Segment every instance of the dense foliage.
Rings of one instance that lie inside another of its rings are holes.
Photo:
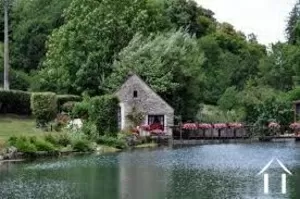
[[[102,95],[104,96],[96,97],[92,98],[90,102],[89,111],[88,109],[89,115],[89,120],[95,124],[99,135],[117,135],[118,130],[119,132],[118,125],[118,113],[119,101],[115,96],[107,95]]]
[[[141,76],[151,87],[153,89],[164,98],[174,107],[178,114],[190,119],[193,119],[197,112],[201,98],[201,88],[203,77],[201,66],[204,61],[204,56],[202,51],[199,47],[196,39],[181,31],[170,32],[144,38],[140,35],[136,35],[126,48],[123,49],[119,54],[116,61],[112,64],[113,71],[107,82],[107,86],[115,90],[126,80],[130,71],[132,71]]]
[[[57,97],[58,109],[61,110],[65,108],[67,107],[65,106],[69,105],[65,103],[72,102],[77,102],[81,101],[81,96],[73,95],[57,95]]]
[[[150,86],[175,108],[176,119],[210,121],[215,120],[222,122],[237,120],[253,123],[269,120],[286,123],[279,114],[290,112],[291,101],[300,99],[299,85],[300,81],[300,0],[295,4],[288,21],[286,30],[288,42],[284,43],[275,43],[267,50],[266,46],[259,44],[254,34],[246,35],[227,23],[219,23],[214,17],[214,13],[200,6],[194,0],[141,0],[137,1],[125,0],[51,0],[47,1],[37,0],[17,0],[10,3],[11,50],[12,66],[10,77],[12,88],[17,89],[80,95],[84,92],[92,97],[111,93],[120,86],[130,72],[134,72],[141,76]],[[65,104],[66,110],[74,105],[73,115],[77,117],[88,117],[89,102],[76,103],[69,99],[59,103],[59,107]],[[3,70],[2,62],[0,63],[0,74]],[[290,116],[283,116],[290,121]],[[277,111],[270,113],[271,108]],[[1,22],[4,15],[0,15]],[[0,53],[0,62],[3,57]]]
[[[22,91],[12,90],[8,91],[2,90],[0,88],[0,113],[3,114],[14,114],[25,115],[29,115],[31,114],[30,103],[31,93]]]
[[[37,125],[41,125],[42,126],[51,121],[54,119],[57,113],[57,101],[56,94],[54,93],[47,92],[43,93],[32,93],[31,98],[31,106],[32,112],[36,119],[37,123]]]

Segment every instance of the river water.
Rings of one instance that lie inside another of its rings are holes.
[[[149,150],[139,150],[114,154],[68,157],[13,164],[0,165],[0,198],[36,198],[40,199],[49,198],[65,198],[136,199],[164,199],[168,198],[181,199],[254,198],[262,199],[267,198],[300,198],[300,143],[290,142],[277,143],[228,144],[198,146],[172,149],[168,148]],[[265,172],[269,174],[269,194],[264,194],[264,174],[257,175],[260,171],[272,158],[278,158],[290,171],[292,175],[287,174],[286,183],[286,194],[282,194],[282,180],[281,175],[285,172],[275,160]]]

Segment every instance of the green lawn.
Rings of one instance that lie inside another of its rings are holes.
[[[15,136],[28,135],[40,135],[44,133],[40,130],[35,128],[35,120],[27,117],[22,117],[10,115],[4,115],[6,116],[1,115],[0,118],[0,145],[6,141],[9,137],[15,135]]]

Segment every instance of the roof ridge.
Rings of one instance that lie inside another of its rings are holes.
[[[141,82],[145,85],[146,89],[147,88],[154,93],[155,96],[157,97],[171,109],[174,111],[174,108],[168,103],[158,94],[143,80],[140,76],[135,73],[130,73],[130,74],[126,81],[125,81],[117,92],[118,92],[123,88],[121,87],[132,78],[135,77]]]

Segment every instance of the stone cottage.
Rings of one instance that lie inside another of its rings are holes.
[[[139,112],[143,120],[141,125],[151,125],[158,122],[161,125],[163,133],[167,135],[172,135],[172,127],[174,123],[174,109],[156,93],[138,76],[134,74],[130,76],[127,80],[115,94],[119,98],[120,102],[119,119],[119,125],[120,129],[124,130],[129,128],[132,126],[132,122],[128,119],[128,115],[132,114],[133,109],[134,110]]]

